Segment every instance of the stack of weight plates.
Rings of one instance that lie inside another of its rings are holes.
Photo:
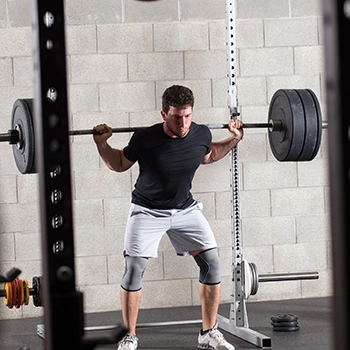
[[[291,314],[278,314],[271,317],[271,323],[273,327],[273,330],[279,332],[291,332],[298,331],[299,329],[298,320],[298,316]]]

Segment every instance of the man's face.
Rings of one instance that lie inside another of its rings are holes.
[[[170,106],[168,113],[161,111],[161,114],[165,122],[164,125],[164,130],[169,136],[174,137],[178,137],[182,138],[186,136],[189,131],[192,120],[192,113],[193,109],[190,105],[186,105],[178,108]]]

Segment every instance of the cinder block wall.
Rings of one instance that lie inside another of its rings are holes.
[[[97,0],[66,0],[66,9],[69,97],[71,129],[88,129],[105,121],[114,127],[143,126],[160,121],[161,93],[170,84],[184,84],[193,89],[196,97],[194,119],[200,123],[226,123],[229,117],[227,107],[225,0],[163,0],[154,2]],[[268,144],[266,130],[246,130],[245,140],[239,144],[243,254],[248,261],[256,264],[259,273],[319,271],[319,280],[266,283],[260,283],[258,294],[248,299],[253,301],[327,296],[332,294],[331,276],[326,144],[328,131],[324,131],[321,149],[315,160],[305,163],[279,163],[273,157]],[[322,20],[319,0],[237,0],[237,82],[240,111],[243,122],[266,122],[269,100],[278,88],[310,88],[324,102],[323,79]],[[71,146],[77,285],[84,292],[85,312],[91,312],[120,309],[119,284],[123,270],[122,246],[124,229],[132,191],[137,174],[137,165],[130,171],[120,174],[113,173],[101,163],[91,136],[72,137]],[[20,175],[15,166],[11,147],[5,143],[0,143],[0,271],[4,273],[14,266],[22,269],[21,279],[41,275],[41,258],[37,175]],[[33,97],[30,4],[28,0],[0,0],[0,130],[5,133],[10,128],[12,105],[17,98]],[[232,289],[231,278],[231,238],[230,161],[228,156],[218,163],[201,167],[194,180],[193,191],[196,198],[204,202],[204,211],[217,237],[222,266],[223,280],[222,302],[230,302]],[[197,268],[192,259],[176,257],[166,236],[161,242],[158,259],[152,259],[145,274],[142,307],[147,308],[198,304],[197,287]],[[0,318],[14,318],[41,315],[42,309],[33,307],[32,301],[28,307],[12,310],[0,305]],[[111,140],[113,147],[125,147],[131,134],[115,134]],[[213,130],[214,140],[223,139],[229,134],[224,130]]]

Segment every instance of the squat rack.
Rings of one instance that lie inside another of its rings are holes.
[[[44,276],[43,281],[45,316],[45,329],[38,324],[38,334],[45,338],[47,349],[61,349],[65,348],[84,349],[93,349],[97,344],[119,339],[126,331],[121,327],[110,326],[83,328],[83,295],[75,289],[74,244],[70,179],[68,116],[66,80],[64,10],[62,1],[35,0],[33,10],[34,63],[35,69],[35,121],[37,133],[36,142],[38,153],[37,157],[40,182],[41,226]],[[262,348],[271,348],[271,339],[250,329],[245,302],[246,274],[241,244],[238,150],[236,147],[231,153],[231,192],[232,214],[232,270],[233,292],[229,319],[218,314],[219,327],[234,335]],[[228,104],[231,119],[239,116],[237,106],[235,25],[235,1],[226,0],[227,67],[228,83]],[[294,274],[293,276],[281,275],[271,280],[317,279],[316,274]],[[166,326],[180,324],[200,323],[201,320],[140,324],[137,327]],[[111,334],[105,337],[95,335],[87,336],[86,331],[111,330]],[[52,200],[58,189],[62,194],[63,201]],[[56,94],[55,99],[47,100],[53,90]],[[56,123],[58,117],[61,123]]]

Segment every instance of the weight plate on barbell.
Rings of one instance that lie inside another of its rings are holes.
[[[35,151],[35,146],[34,131],[32,113],[32,99],[17,99],[13,105],[12,114],[11,126],[13,130],[17,130],[19,134],[19,142],[13,145],[13,153],[16,165],[19,171],[23,174],[31,173],[35,173],[35,165],[34,161]]]
[[[322,119],[321,112],[318,100],[315,94],[311,90],[301,89],[299,90],[295,90],[298,94],[301,100],[304,109],[305,125],[305,129],[304,142],[302,150],[299,156],[298,161],[310,161],[317,155],[319,148],[321,140],[322,126]]]
[[[305,122],[304,111],[301,99],[295,90],[281,89],[276,91],[271,100],[268,116],[268,121],[273,120],[280,120],[282,123],[282,131],[276,131],[268,130],[269,141],[272,152],[276,159],[280,161],[297,161],[303,148],[305,135]]]
[[[32,288],[34,289],[33,300],[34,305],[37,307],[43,306],[42,303],[43,292],[42,287],[42,278],[40,275],[39,277],[35,276],[32,279]]]

